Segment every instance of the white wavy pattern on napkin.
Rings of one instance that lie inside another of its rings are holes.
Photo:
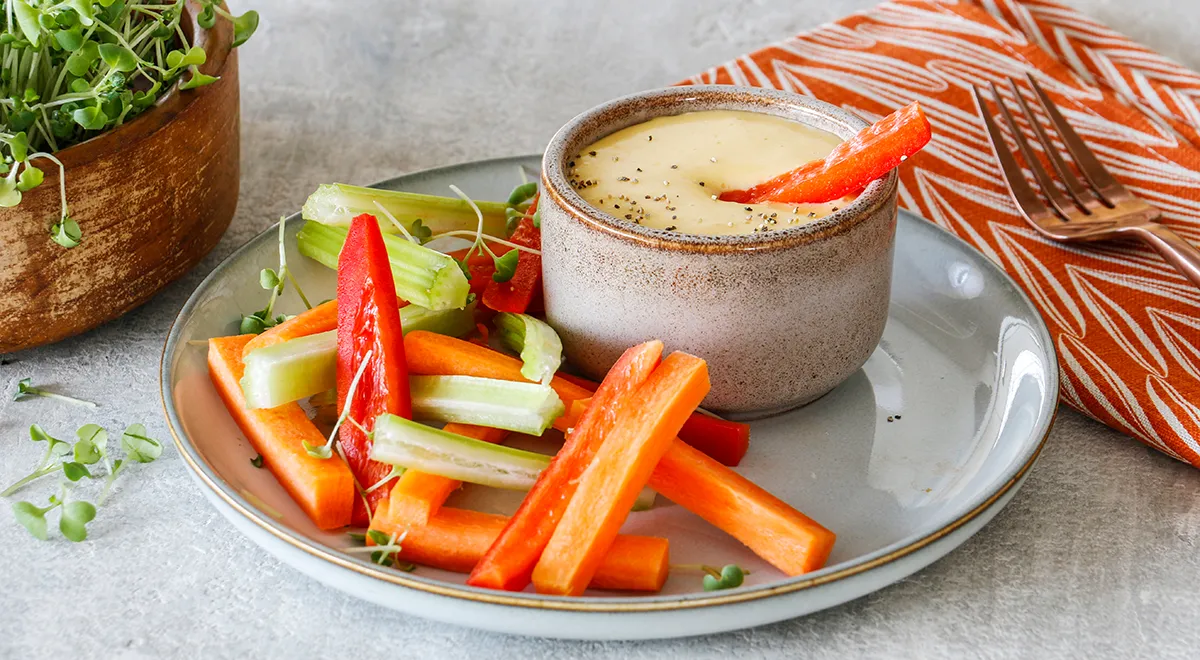
[[[901,172],[900,203],[972,243],[1014,276],[1042,311],[1054,335],[1062,365],[1062,401],[1176,458],[1200,465],[1200,292],[1151,251],[1139,245],[1068,246],[1048,241],[1026,225],[1009,199],[969,93],[971,85],[999,84],[1032,70],[1108,168],[1134,192],[1162,209],[1167,223],[1194,241],[1200,236],[1200,76],[1061,4],[1042,0],[896,0],[711,69],[685,82],[766,86],[823,98],[872,120],[915,99],[921,101],[934,127],[934,141]]]

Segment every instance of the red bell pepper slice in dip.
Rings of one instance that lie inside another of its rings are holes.
[[[349,416],[368,430],[372,429],[377,416],[385,412],[411,419],[411,400],[398,301],[388,258],[377,220],[368,213],[353,219],[338,261],[337,306],[337,390],[339,412],[346,409],[349,387],[365,358],[368,363],[349,404]],[[372,439],[353,424],[343,424],[339,430],[339,446],[359,485],[368,490],[391,472],[391,466],[369,459]],[[388,496],[391,483],[366,493],[366,502],[356,497],[352,523],[357,526],[366,526],[377,504]]]
[[[811,161],[794,170],[746,190],[727,190],[720,195],[720,200],[744,204],[775,202],[794,204],[831,202],[855,193],[882,176],[924,147],[932,137],[931,127],[919,104],[915,102],[864,129],[851,139],[838,145],[823,159]]]

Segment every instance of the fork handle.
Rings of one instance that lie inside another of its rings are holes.
[[[1194,284],[1200,288],[1200,251],[1196,247],[1167,227],[1156,222],[1151,222],[1144,225],[1132,227],[1134,235],[1152,247]]]

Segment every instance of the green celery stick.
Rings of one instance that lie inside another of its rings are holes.
[[[337,339],[335,330],[297,338],[252,351],[245,358],[245,372],[240,382],[248,408],[270,408],[311,396],[336,386]]]
[[[411,376],[410,381],[413,418],[433,421],[462,423],[503,429],[538,436],[566,411],[564,405],[552,388],[538,384],[463,376]]]
[[[336,329],[322,333],[297,338],[252,351],[245,359],[245,374],[240,382],[249,408],[271,408],[336,388]],[[474,330],[474,312],[476,304],[473,300],[466,308],[437,311],[429,310],[416,305],[409,305],[400,309],[401,325],[405,334],[415,330],[421,330],[458,337],[464,336]]]
[[[513,490],[530,490],[540,474],[550,463],[550,456],[493,444],[426,426],[394,415],[384,414],[376,418],[371,458],[389,464],[439,475],[465,482]],[[656,496],[655,491],[644,487],[633,506],[631,511],[643,511],[653,507]]]
[[[446,197],[369,188],[337,183],[321,185],[310,195],[302,209],[303,219],[346,228],[355,216],[366,213],[379,217],[380,212],[377,202],[407,228],[418,219],[435,234],[457,230],[476,230],[479,220],[469,204],[457,197]],[[476,201],[484,217],[484,233],[496,236],[505,236],[507,202]],[[393,233],[397,231],[389,222],[380,222],[382,231]]]
[[[415,243],[400,236],[385,234],[384,241],[399,298],[435,311],[463,308],[467,303],[470,285],[459,265],[449,256]],[[339,254],[348,234],[346,229],[309,221],[302,227],[297,237],[300,253],[336,271]]]
[[[548,384],[561,365],[563,348],[560,340],[553,328],[544,322],[527,314],[501,313],[494,318],[500,339],[512,350],[519,352],[524,364],[521,372],[524,377],[532,381]]]

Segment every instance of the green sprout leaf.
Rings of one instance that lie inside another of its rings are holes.
[[[250,460],[251,464],[256,468],[262,468],[264,463],[264,459],[261,454],[257,454],[255,457]]]
[[[84,43],[69,56],[66,61],[65,66],[68,72],[74,76],[81,77],[85,76],[89,71],[94,63],[100,58],[99,51],[99,45],[93,41],[88,41]]]
[[[86,130],[102,130],[108,122],[109,118],[102,110],[99,105],[94,105],[75,110],[72,114],[74,121]]]
[[[216,82],[221,78],[201,73],[195,65],[188,68],[191,74],[188,80],[180,84],[179,89],[184,90],[193,89],[205,86]]]
[[[308,455],[312,457],[324,460],[330,459],[332,456],[332,447],[330,444],[312,445],[306,441],[302,441],[302,445]]]
[[[279,276],[273,269],[265,268],[260,271],[260,285],[263,289],[268,290],[274,289],[279,286],[280,282]]]
[[[516,186],[510,194],[507,203],[510,206],[516,206],[524,203],[530,200],[538,191],[538,184],[535,182],[528,182],[523,184]]]
[[[81,231],[79,225],[72,219],[68,217],[64,217],[61,222],[54,224],[51,228],[50,233],[53,241],[65,248],[73,248],[79,245],[81,241]]]
[[[197,46],[193,46],[185,52],[181,50],[174,50],[169,52],[166,57],[166,63],[170,69],[178,69],[191,66],[204,64],[206,61],[206,53],[203,48]]]
[[[136,69],[138,64],[138,58],[131,50],[117,44],[112,44],[107,43],[99,45],[99,53],[102,60],[111,68],[120,72],[130,72]]]
[[[68,0],[67,5],[74,9],[78,17],[81,24],[86,27],[91,27],[95,21],[95,16],[92,0]]]
[[[23,192],[35,188],[43,182],[44,178],[44,172],[38,168],[30,165],[25,165],[18,179],[17,185],[17,189]]]
[[[197,24],[202,28],[206,29],[211,29],[215,23],[216,17],[213,4],[209,3],[204,8],[201,13],[197,16]]]
[[[515,231],[519,223],[524,217],[524,213],[512,207],[505,209],[506,221],[506,233],[509,237]]]
[[[391,537],[382,531],[371,529],[366,534],[366,538],[369,538],[375,545],[389,545],[391,542]]]
[[[63,463],[63,473],[71,482],[76,482],[85,477],[92,478],[92,475],[86,466],[78,462],[70,461]]]
[[[258,27],[259,23],[259,16],[256,11],[250,10],[232,20],[234,31],[234,39],[231,47],[236,48],[245,43],[254,34]]]
[[[703,587],[704,591],[712,591],[728,589],[739,587],[743,584],[746,572],[737,565],[730,564],[723,567],[718,576],[714,576],[710,572],[703,577]]]
[[[108,437],[107,431],[98,425],[94,424],[88,424],[79,428],[76,433],[77,439],[73,449],[73,454],[75,461],[85,465],[91,465],[97,463],[105,456]]]
[[[495,269],[492,278],[495,282],[501,283],[510,281],[514,275],[517,266],[519,262],[519,250],[513,249],[503,255],[494,259]]]
[[[96,507],[89,502],[76,500],[62,505],[59,524],[60,531],[64,537],[73,542],[83,542],[87,536],[86,524],[92,521],[96,515]]]
[[[540,229],[541,225],[540,214],[540,207],[534,213],[532,217],[532,223],[534,227]]]
[[[84,44],[84,38],[81,28],[77,26],[69,29],[58,30],[53,33],[56,41],[64,50],[72,52],[77,50]]]
[[[424,225],[423,220],[417,217],[410,226],[410,233],[413,238],[417,239],[418,243],[423,244],[427,242],[432,236],[432,229]]]
[[[162,447],[158,441],[147,436],[144,425],[135,423],[127,427],[122,435],[121,444],[128,458],[140,463],[148,463],[153,461],[161,455]]]
[[[17,521],[36,538],[43,541],[47,539],[47,524],[45,518],[45,510],[27,501],[19,501],[12,504],[12,511]]]
[[[12,8],[19,26],[26,40],[35,48],[39,46],[41,27],[39,23],[40,12],[32,7],[27,0],[12,0]]]
[[[10,138],[4,140],[9,146],[13,161],[22,162],[27,159],[28,151],[28,140],[25,131],[21,131],[16,133]]]

